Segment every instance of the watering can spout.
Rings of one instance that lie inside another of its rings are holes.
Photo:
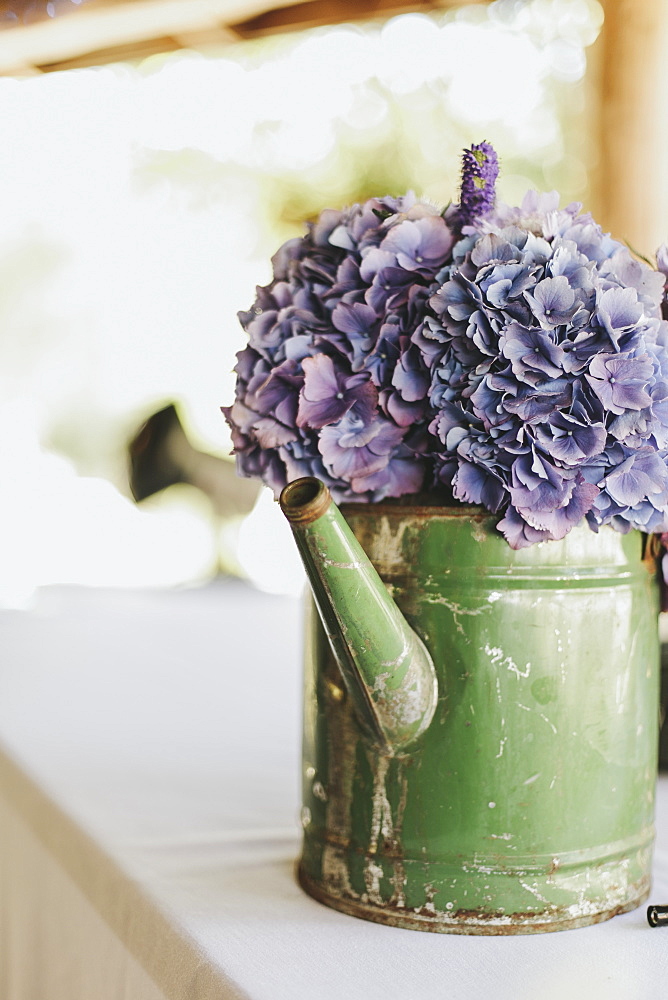
[[[429,726],[435,711],[438,693],[435,668],[426,647],[407,622],[332,499],[326,486],[316,478],[308,477],[291,482],[281,493],[280,506],[291,526],[314,595],[315,603],[361,725],[382,753],[392,755],[408,748]]]

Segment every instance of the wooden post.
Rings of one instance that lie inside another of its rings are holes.
[[[601,34],[596,44],[599,76],[599,161],[594,170],[594,205],[597,221],[617,239],[626,240],[637,251],[651,258],[659,244],[668,239],[668,0],[602,0],[605,18]]]

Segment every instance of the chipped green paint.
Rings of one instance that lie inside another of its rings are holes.
[[[638,905],[648,894],[652,848],[658,714],[658,645],[655,582],[642,561],[643,536],[577,527],[564,539],[513,552],[495,531],[493,518],[476,508],[409,507],[388,503],[344,507],[345,517],[408,622],[426,644],[436,669],[439,696],[436,711],[412,741],[384,750],[370,732],[359,698],[351,695],[316,614],[309,616],[305,707],[303,811],[304,843],[299,876],[305,890],[331,907],[375,921],[430,931],[488,934],[528,933],[569,928],[600,921]],[[344,607],[351,618],[364,613],[360,588]],[[317,550],[321,555],[327,532],[322,526]]]

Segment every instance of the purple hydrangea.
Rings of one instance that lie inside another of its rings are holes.
[[[560,209],[558,195],[529,192],[518,208],[494,203],[497,156],[486,142],[465,152],[461,203],[442,211],[410,194],[370,200],[341,212],[324,211],[303,237],[288,241],[273,258],[273,282],[259,289],[252,309],[239,315],[249,343],[238,355],[236,401],[225,409],[241,474],[263,478],[276,492],[297,476],[317,475],[339,500],[373,501],[428,490],[444,500],[480,505],[499,515],[498,527],[513,548],[564,537],[577,522],[668,534],[668,322],[663,317],[668,250],[659,250],[656,271],[635,257],[575,204]]]
[[[623,532],[632,527],[651,532],[668,531],[668,324],[662,318],[663,276],[637,260],[574,205],[559,209],[556,195],[537,196],[532,191],[517,210],[500,205],[473,236],[468,235],[453,248],[453,263],[445,269],[443,282],[430,298],[429,334],[443,349],[423,352],[433,377],[428,395],[435,414],[428,431],[441,443],[434,455],[435,479],[450,487],[456,500],[483,505],[503,515],[498,526],[513,548],[562,537],[584,517],[594,530],[608,522]]]
[[[326,482],[338,500],[374,500],[418,492],[431,471],[425,441],[431,415],[428,397],[431,373],[412,337],[428,307],[428,298],[438,274],[449,261],[458,232],[454,228],[454,210],[444,213],[410,193],[400,198],[373,199],[342,212],[325,211],[302,239],[288,241],[273,258],[274,278],[269,286],[258,289],[255,304],[239,317],[250,342],[238,356],[236,400],[223,410],[230,425],[239,471],[244,475],[259,476],[277,492],[296,476],[315,474]]]

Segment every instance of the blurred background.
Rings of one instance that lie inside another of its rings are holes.
[[[291,544],[269,492],[235,476],[228,430],[219,409],[233,398],[235,354],[246,342],[235,313],[251,306],[255,286],[271,280],[270,256],[286,238],[304,233],[303,222],[323,209],[409,189],[442,204],[457,197],[461,148],[484,139],[493,142],[501,158],[500,197],[515,204],[529,187],[560,191],[563,204],[581,200],[606,229],[649,258],[668,235],[666,110],[668,106],[668,4],[660,0],[497,0],[477,3],[321,0],[282,4],[275,0],[29,0],[0,6],[0,607],[30,607],[38,587],[55,584],[135,587],[193,585],[223,573],[238,574],[269,591],[292,592],[302,585]]]

